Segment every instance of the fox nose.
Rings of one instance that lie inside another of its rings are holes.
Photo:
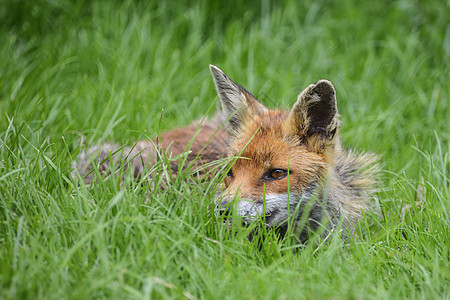
[[[220,215],[225,216],[231,215],[230,214],[230,206],[229,202],[225,201],[222,201],[220,204],[219,211]]]

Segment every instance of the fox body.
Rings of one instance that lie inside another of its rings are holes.
[[[160,142],[162,148],[168,147],[173,156],[181,155],[188,144],[192,142],[187,159],[200,165],[213,162],[228,156],[232,162],[225,180],[225,187],[220,197],[218,208],[221,212],[227,212],[231,207],[235,207],[235,212],[250,222],[254,219],[263,216],[267,225],[285,228],[290,219],[295,226],[305,220],[306,228],[315,231],[324,223],[327,232],[334,229],[341,223],[348,228],[352,228],[364,210],[370,209],[376,163],[373,155],[365,154],[357,154],[342,147],[339,137],[339,118],[334,87],[329,81],[321,80],[307,87],[299,96],[292,109],[288,111],[268,109],[249,92],[234,82],[215,66],[210,66],[218,94],[222,104],[222,112],[218,113],[214,119],[162,134]],[[130,148],[125,148],[120,152],[126,154],[127,166],[132,168],[137,178],[156,161],[157,150],[154,141],[142,141]],[[114,145],[107,144],[91,148],[86,152],[81,154],[77,167],[78,173],[83,174],[92,169],[92,161],[97,162],[99,171],[106,172],[109,168],[111,154],[118,148]],[[300,237],[303,241],[308,235],[308,230],[300,229]],[[178,165],[175,160],[171,165],[172,171],[177,171]],[[86,176],[84,181],[91,182],[93,174]]]

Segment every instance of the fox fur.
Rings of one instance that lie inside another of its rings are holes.
[[[249,222],[264,215],[266,224],[285,230],[289,220],[296,226],[306,219],[305,227],[299,229],[300,239],[306,240],[310,231],[316,231],[324,224],[326,233],[332,231],[341,223],[345,228],[352,229],[364,211],[370,210],[372,206],[371,195],[374,190],[377,163],[374,155],[357,153],[343,149],[339,137],[339,117],[334,86],[328,80],[320,80],[306,88],[289,111],[268,109],[243,87],[235,83],[220,69],[211,64],[210,68],[223,109],[212,120],[167,132],[161,135],[158,145],[155,141],[139,141],[132,147],[121,148],[117,145],[105,144],[91,148],[81,153],[74,170],[82,175],[87,174],[83,179],[88,183],[92,182],[94,173],[90,172],[96,163],[99,173],[108,173],[111,162],[126,161],[125,166],[132,169],[134,175],[137,179],[151,166],[156,163],[158,150],[168,148],[174,157],[183,154],[187,145],[191,143],[187,161],[194,161],[199,166],[212,163],[225,157],[234,158],[225,180],[225,187],[220,197],[218,210],[223,213],[234,207],[236,213]],[[170,166],[173,172],[178,172],[178,162],[172,161]]]

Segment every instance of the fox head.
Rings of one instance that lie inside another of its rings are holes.
[[[340,148],[338,135],[339,121],[335,90],[330,81],[322,80],[309,86],[301,93],[290,111],[272,110],[267,108],[245,89],[231,80],[222,70],[211,64],[210,68],[222,106],[223,112],[227,120],[226,127],[228,134],[228,157],[236,158],[225,179],[226,189],[222,196],[220,206],[223,210],[234,205],[238,214],[249,220],[258,216],[264,216],[268,226],[280,226],[292,216],[301,202],[307,202],[313,195],[317,196],[326,182],[327,175],[331,170],[335,159],[335,155]]]

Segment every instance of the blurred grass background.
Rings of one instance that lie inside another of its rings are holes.
[[[0,295],[5,298],[103,298],[323,298],[448,298],[449,250],[450,137],[449,122],[450,3],[446,1],[389,1],[363,2],[351,0],[335,1],[189,1],[0,1],[0,258]],[[108,140],[126,144],[158,132],[185,125],[202,116],[217,99],[208,67],[210,63],[218,66],[270,107],[289,108],[305,86],[322,78],[330,79],[336,87],[342,124],[341,133],[345,146],[380,153],[384,169],[378,194],[383,212],[380,218],[371,217],[360,241],[348,249],[339,244],[311,246],[299,252],[281,243],[272,242],[265,251],[256,251],[242,239],[232,239],[213,224],[206,208],[212,199],[194,184],[186,194],[186,183],[178,182],[149,203],[145,202],[148,186],[120,190],[112,179],[90,188],[74,185],[68,175],[82,135],[92,143]],[[411,208],[408,214],[401,213],[406,206]]]

